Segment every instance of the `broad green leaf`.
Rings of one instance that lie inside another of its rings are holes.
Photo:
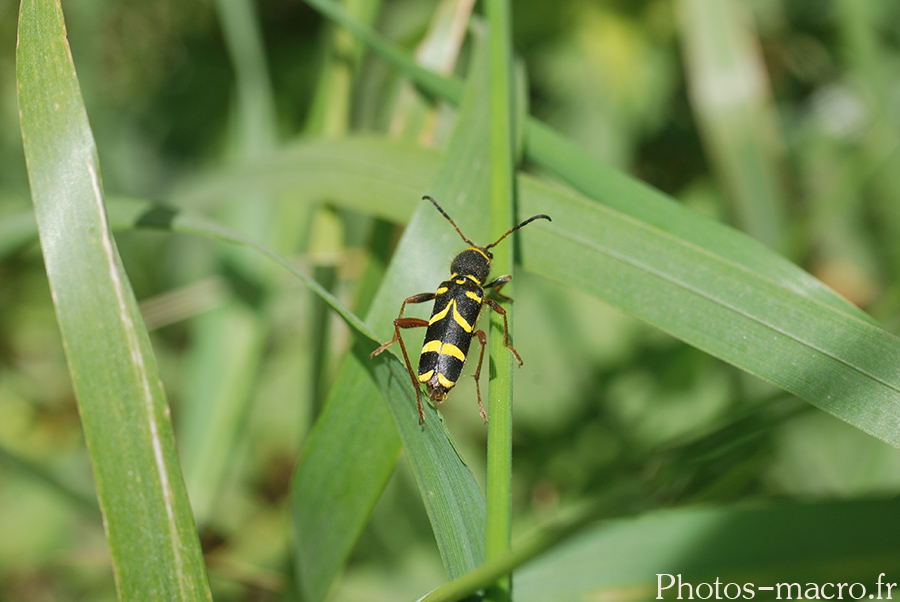
[[[877,598],[876,584],[879,573],[887,573],[882,582],[897,582],[891,568],[900,565],[900,546],[892,535],[900,526],[896,500],[812,503],[751,508],[690,508],[647,514],[638,518],[611,521],[587,530],[536,560],[521,567],[515,574],[515,598],[522,602],[570,602],[603,599],[629,600],[657,600],[659,586],[676,581],[675,585],[660,592],[664,599],[677,599],[677,578],[693,585],[696,600],[698,584],[720,582],[721,599],[725,599],[725,583],[751,584],[755,600],[788,599],[787,585],[772,593],[760,588],[785,583],[800,583],[804,592],[808,583],[861,583]],[[733,597],[737,586],[729,586],[728,597]],[[682,599],[689,599],[687,587],[683,587]],[[885,585],[880,595],[887,596]]]
[[[608,513],[591,509],[551,522],[514,542],[512,551],[429,593],[422,602],[446,602],[463,599],[486,587],[499,575],[515,570],[515,599],[530,602],[577,602],[609,598],[630,601],[679,598],[678,577],[682,579],[681,599],[715,598],[715,582],[719,581],[719,599],[740,599],[747,583],[754,600],[801,598],[792,584],[797,582],[805,593],[810,583],[863,583],[876,599],[878,576],[882,574],[882,597],[886,598],[888,584],[894,582],[889,570],[900,560],[900,547],[890,534],[898,527],[896,500],[851,501],[721,507],[691,507],[598,521],[589,518]]]
[[[107,221],[96,151],[66,38],[60,3],[47,0],[25,0],[21,5],[17,59],[17,74],[22,133],[41,246],[82,422],[111,553],[120,599],[198,600],[211,599],[201,551],[177,459],[171,423],[153,352]]]
[[[522,230],[522,264],[530,270],[591,293],[701,349],[796,394],[820,408],[895,446],[900,446],[900,367],[895,360],[900,352],[900,340],[878,326],[766,276],[641,221],[552,186],[523,177],[520,196],[522,216],[541,210],[553,215],[554,223]],[[773,256],[773,273],[777,273],[783,260]],[[736,242],[751,243],[736,235]]]
[[[527,130],[526,155],[537,163],[549,169],[573,188],[592,200],[658,229],[659,233],[666,233],[752,272],[760,274],[800,294],[817,300],[839,310],[874,323],[874,319],[797,266],[745,234],[687,209],[672,198],[630,175],[592,157],[543,124],[532,119]]]

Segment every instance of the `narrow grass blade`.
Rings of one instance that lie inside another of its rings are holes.
[[[344,30],[329,25],[324,36],[323,60],[304,130],[304,134],[331,137],[346,135],[352,110],[352,94],[358,67],[364,48],[354,37]],[[345,3],[345,7],[365,23],[371,23],[377,14],[381,4],[381,0],[353,0]]]
[[[265,52],[265,43],[255,4],[247,0],[216,0],[216,7],[223,34],[223,38],[235,73],[236,113],[235,123],[239,129],[236,133],[237,146],[243,156],[251,156],[270,150],[274,142],[276,125],[275,102]]]
[[[186,371],[185,399],[180,416],[180,448],[185,479],[192,498],[197,522],[204,526],[209,519],[234,458],[244,419],[254,398],[253,394],[270,329],[268,315],[244,300],[231,297],[225,303],[189,322],[191,344],[185,361]],[[254,3],[249,0],[217,0],[216,7],[223,36],[234,71],[233,125],[229,141],[235,154],[247,159],[264,155],[273,148],[276,128],[274,104],[265,53],[263,36]],[[225,223],[258,240],[269,240],[279,206],[255,192],[239,198],[224,194],[219,214]],[[247,261],[247,254],[225,246],[220,252],[224,262],[240,279],[264,292],[266,274]],[[210,269],[220,268],[219,259],[210,257]]]
[[[489,35],[488,101],[491,126],[487,135],[490,151],[490,194],[491,240],[499,240],[512,223],[516,173],[516,117],[518,113],[513,81],[513,57],[511,47],[511,8],[508,0],[487,0],[486,7]],[[490,355],[491,375],[487,405],[490,417],[487,451],[485,556],[488,561],[503,555],[509,549],[512,525],[513,358],[500,335],[508,322],[514,323],[511,304],[507,304],[505,317],[490,311],[491,326]],[[513,248],[511,242],[493,249],[493,276],[513,273]],[[511,580],[508,576],[499,579],[488,593],[487,600],[501,601],[510,599]],[[503,294],[513,295],[511,281]]]
[[[242,235],[209,219],[179,211],[169,207],[136,199],[119,198],[110,204],[109,215],[111,225],[117,229],[150,228],[203,237],[230,243],[250,249],[277,263],[297,277],[336,312],[347,324],[359,334],[373,341],[377,340],[375,335],[364,322],[309,276],[294,266],[291,262],[262,245],[253,241]]]
[[[424,400],[426,419],[424,429],[418,423],[415,392],[405,365],[399,358],[399,348],[367,361],[393,414],[431,522],[448,577],[454,578],[476,568],[484,559],[485,510],[483,494],[473,476],[457,453],[438,411]],[[488,198],[489,158],[484,136],[489,124],[484,76],[487,72],[487,56],[478,44],[469,71],[474,74],[468,86],[457,125],[444,158],[431,185],[421,191],[437,198],[463,231],[474,240],[486,240],[489,228],[480,205]],[[447,264],[460,247],[459,237],[429,202],[421,201],[398,245],[367,319],[388,340],[392,333],[392,324],[404,299],[413,294],[434,290],[448,275]],[[424,333],[413,331],[406,333],[414,357]],[[427,315],[427,308],[409,307],[410,315]]]
[[[399,223],[406,222],[440,163],[440,155],[408,142],[392,142],[381,137],[361,136],[344,139],[305,141],[287,146],[279,152],[186,182],[165,199],[174,206],[202,209],[212,206],[228,195],[265,194],[270,197],[288,194],[299,202],[316,202],[324,198],[339,198],[342,206]]]
[[[21,6],[17,55],[17,72],[22,134],[41,244],[66,355],[69,364],[110,547],[120,599],[209,600],[210,594],[193,518],[177,460],[171,423],[152,349],[107,222],[97,156],[68,45],[60,4],[49,0],[25,0]]]
[[[693,108],[703,133],[708,157],[715,166],[731,206],[731,214],[742,229],[772,248],[780,248],[783,242],[786,196],[779,178],[778,167],[783,149],[766,74],[749,6],[732,0],[680,0],[676,5],[680,20],[685,62]]]
[[[323,410],[305,445],[291,484],[291,501],[294,536],[294,556],[298,586],[306,602],[316,602],[324,599],[332,583],[344,565],[394,467],[401,449],[401,443],[388,408],[377,399],[380,393],[361,361],[355,356],[343,364]]]

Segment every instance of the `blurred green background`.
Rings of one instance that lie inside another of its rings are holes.
[[[900,329],[900,152],[900,3],[871,0],[624,1],[564,0],[555,3],[521,0],[513,4],[513,43],[527,70],[530,111],[602,160],[630,172],[699,211],[744,230],[784,254],[898,333]],[[656,506],[772,498],[821,499],[895,496],[900,488],[900,452],[772,387],[573,290],[521,273],[516,276],[515,340],[526,366],[517,372],[513,502],[519,530],[563,507],[593,499],[613,483],[638,482]],[[151,333],[166,388],[216,600],[291,599],[290,532],[287,496],[291,471],[350,336],[297,282],[244,253],[179,236],[124,231],[116,239]],[[323,90],[334,84],[332,29],[302,1],[266,0],[254,3],[268,74],[254,67],[253,43],[222,34],[229,17],[254,27],[233,3],[109,0],[64,4],[71,46],[110,195],[169,200],[202,175],[301,137],[390,131],[408,92],[386,64],[345,45],[341,57],[358,66],[345,106]],[[14,601],[116,599],[102,526],[92,498],[91,472],[37,241],[19,245],[8,226],[0,266],[0,597]],[[415,483],[401,461],[334,592],[337,600],[411,599],[443,579],[441,565]],[[324,201],[316,210],[279,205],[277,227],[265,234],[273,247],[295,259],[353,308],[364,305],[363,268],[372,244],[391,230],[363,215],[330,208]],[[31,207],[18,120],[15,78],[16,2],[0,2],[0,219]],[[438,3],[403,0],[360,4],[380,32],[412,52],[425,33]],[[441,409],[472,471],[483,481],[485,435],[468,378]],[[258,236],[271,216],[248,202],[211,209],[225,222]],[[225,390],[236,402],[213,427],[202,431],[204,404],[187,402]],[[722,68],[744,74],[725,88],[708,85]],[[230,348],[253,350],[239,360],[227,356]],[[235,87],[238,69],[245,72],[249,86]],[[202,437],[221,437],[221,447],[201,443]]]

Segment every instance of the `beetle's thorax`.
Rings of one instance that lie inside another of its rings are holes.
[[[454,259],[451,265],[451,273],[466,277],[471,277],[476,280],[479,285],[483,285],[489,274],[491,265],[492,255],[488,249],[473,246],[466,249],[459,253]]]

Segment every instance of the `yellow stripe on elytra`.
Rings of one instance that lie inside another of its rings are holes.
[[[466,357],[456,345],[438,340],[433,340],[425,343],[420,353],[425,353],[432,352],[451,356],[465,363]]]
[[[480,304],[483,300],[481,296],[477,293],[473,291],[467,291],[466,290],[465,295],[469,298]]]
[[[432,377],[434,373],[434,370],[429,370],[429,371],[425,373],[418,376],[419,381],[424,383],[425,382],[429,381]]]
[[[455,381],[451,381],[442,374],[438,372],[437,378],[440,385],[446,389],[451,388],[455,386]]]
[[[458,347],[450,343],[443,343],[441,346],[440,353],[446,355],[453,357],[465,363],[466,357]]]
[[[429,321],[429,325],[433,324],[445,318],[452,308],[454,322],[455,321],[466,333],[471,333],[474,327],[470,324],[462,317],[457,308],[455,299],[451,299],[447,306],[443,310],[431,317]]]
[[[456,323],[467,333],[471,333],[474,327],[466,321],[460,314],[457,310],[455,300],[451,301],[453,308],[453,318]]]
[[[425,344],[420,352],[425,353],[430,352],[441,353],[441,340],[433,340],[426,343]]]
[[[432,316],[429,321],[429,326],[441,320],[446,317],[451,308],[451,307],[455,307],[455,300],[451,300],[447,306],[440,312]]]

